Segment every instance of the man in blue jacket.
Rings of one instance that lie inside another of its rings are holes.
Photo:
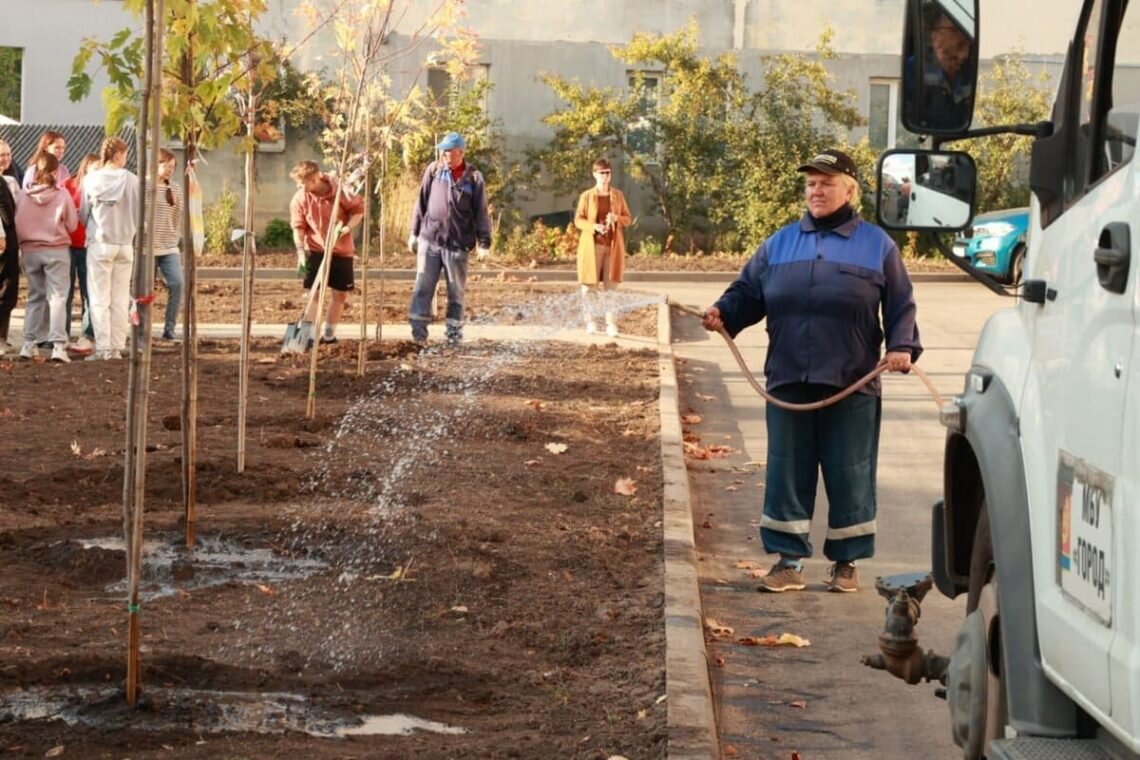
[[[426,344],[431,318],[431,305],[441,272],[445,273],[447,284],[446,336],[449,343],[457,343],[462,339],[465,293],[469,252],[478,246],[480,259],[485,256],[491,245],[491,226],[487,206],[485,182],[481,173],[465,161],[465,140],[456,132],[449,132],[436,147],[441,153],[441,159],[429,165],[423,175],[411,225],[408,248],[417,254],[417,273],[409,311],[409,320],[414,341]]]

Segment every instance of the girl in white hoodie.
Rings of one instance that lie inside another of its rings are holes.
[[[21,358],[32,359],[36,351],[36,331],[43,319],[43,310],[47,308],[49,325],[48,339],[53,343],[52,361],[67,362],[66,304],[70,273],[70,233],[77,227],[78,217],[74,204],[67,192],[58,186],[59,161],[53,154],[45,152],[39,156],[31,170],[34,179],[16,213],[16,225],[24,271],[28,282],[28,293],[24,324],[24,344],[20,353]]]
[[[103,142],[100,153],[102,167],[88,173],[83,180],[79,215],[87,229],[87,267],[89,306],[95,337],[95,351],[87,360],[122,358],[129,330],[128,318],[133,251],[139,206],[138,178],[125,167],[127,156],[127,144],[119,137],[108,137]]]

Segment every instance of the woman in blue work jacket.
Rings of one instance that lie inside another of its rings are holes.
[[[709,330],[725,329],[731,337],[766,318],[769,343],[764,369],[769,393],[783,401],[803,404],[828,398],[870,372],[879,363],[885,338],[887,371],[906,372],[921,353],[913,288],[896,244],[880,228],[863,220],[856,209],[859,188],[856,165],[845,152],[829,148],[798,168],[805,174],[806,213],[765,240],[721,297],[704,312],[703,326]],[[819,473],[822,469],[829,506],[824,554],[832,563],[825,584],[831,591],[852,592],[859,588],[855,561],[873,556],[876,527],[876,471],[881,413],[881,384],[877,378],[840,402],[815,411],[789,411],[767,404],[768,453],[764,507],[759,531],[766,551],[781,555],[759,586],[760,591],[779,592],[804,590],[803,559],[813,554],[809,534]]]

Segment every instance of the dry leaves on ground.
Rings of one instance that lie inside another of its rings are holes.
[[[630,478],[619,478],[614,485],[614,492],[621,495],[632,496],[636,494],[637,490],[636,481]]]

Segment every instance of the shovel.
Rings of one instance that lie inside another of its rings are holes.
[[[284,336],[281,350],[281,354],[302,354],[308,351],[313,339],[311,323],[305,324],[304,317],[313,298],[321,285],[324,274],[324,269],[328,257],[324,257],[317,274],[311,287],[299,318],[295,323],[288,324]]]
[[[285,333],[281,350],[281,354],[302,354],[306,352],[312,339],[311,336],[311,325],[306,325],[303,321],[303,316],[301,320],[288,324]]]

